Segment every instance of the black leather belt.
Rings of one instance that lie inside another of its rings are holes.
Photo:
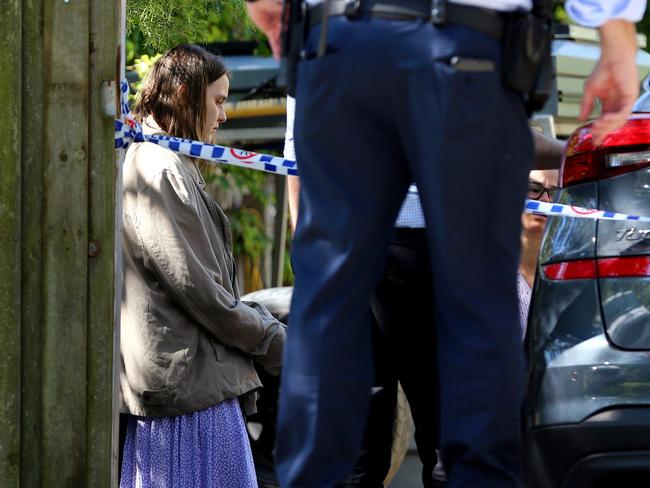
[[[329,9],[329,17],[345,15],[351,18],[358,18],[365,14],[375,18],[395,20],[427,20],[439,27],[451,24],[462,25],[476,30],[500,41],[504,36],[508,14],[504,12],[478,7],[453,3],[441,0],[330,0]],[[308,10],[308,24],[311,28],[322,21],[325,11],[325,1],[312,6]]]

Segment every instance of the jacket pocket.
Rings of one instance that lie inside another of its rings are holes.
[[[146,390],[142,392],[141,397],[144,403],[148,405],[165,405],[169,403],[171,395],[168,389],[164,389],[160,390]]]

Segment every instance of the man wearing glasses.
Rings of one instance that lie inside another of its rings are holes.
[[[517,287],[519,298],[520,325],[523,339],[526,331],[532,288],[534,281],[542,238],[548,217],[524,212],[522,216],[521,249],[521,254],[517,279]],[[558,189],[558,170],[533,170],[529,174],[527,197],[530,199],[551,202],[555,201]]]

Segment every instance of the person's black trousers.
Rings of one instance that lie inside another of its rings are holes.
[[[397,382],[400,382],[409,402],[415,426],[415,438],[419,456],[423,464],[422,476],[424,488],[442,485],[433,485],[433,471],[437,461],[439,404],[434,316],[430,298],[432,291],[429,254],[425,229],[396,228],[392,238],[383,274],[370,304],[377,325],[373,329],[373,349],[375,372],[375,387],[371,402],[362,449],[350,477],[335,486],[339,488],[380,488],[390,467],[393,425],[397,393]],[[257,441],[252,441],[260,488],[279,488],[271,462],[263,463],[272,450],[275,433],[274,428]],[[267,399],[273,406],[270,416],[275,416],[277,380],[260,371],[267,388],[262,394],[259,416],[265,413]],[[272,417],[262,421],[267,425],[275,424]]]
[[[337,483],[333,488],[383,488],[383,482],[390,469],[393,437],[393,424],[396,405],[396,377],[389,362],[391,358],[385,345],[385,338],[376,327],[373,331],[373,346],[376,376],[369,410],[367,418],[359,417],[357,422],[366,426],[363,444],[350,475],[342,481]],[[262,426],[261,434],[255,437],[249,436],[251,444],[259,488],[279,488],[279,483],[276,477],[273,452],[276,430],[277,400],[280,387],[278,377],[271,376],[261,368],[256,368],[264,386],[259,395],[256,414],[248,417],[246,422],[257,422]],[[278,317],[284,324],[289,324],[289,316]]]
[[[382,336],[380,343],[381,353],[388,360],[376,361],[381,376],[386,378],[385,382],[394,392],[398,379],[408,399],[415,426],[415,439],[418,453],[423,465],[422,479],[425,487],[433,487],[433,471],[437,461],[435,449],[439,446],[439,393],[434,316],[431,301],[432,292],[431,267],[425,229],[397,228],[391,241],[385,269],[371,302],[373,313]]]

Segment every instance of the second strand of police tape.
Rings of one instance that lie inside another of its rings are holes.
[[[216,163],[222,163],[276,174],[298,176],[297,162],[275,156],[262,154],[191,140],[168,136],[147,134],[143,133],[141,125],[130,116],[128,101],[128,85],[125,80],[120,84],[122,116],[126,122],[115,120],[115,147],[126,149],[133,142],[150,142],[184,155]],[[525,200],[524,212],[540,215],[604,220],[625,221],[650,222],[650,217],[632,215],[601,210],[583,208],[569,205],[531,200]]]

